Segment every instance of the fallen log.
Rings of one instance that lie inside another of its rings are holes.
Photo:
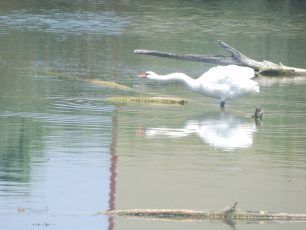
[[[134,50],[134,53],[137,54],[149,55],[153,56],[169,58],[181,60],[201,62],[220,65],[235,65],[244,66],[252,68],[259,74],[267,76],[287,76],[306,75],[306,69],[292,67],[286,66],[281,63],[277,64],[269,61],[265,61],[260,62],[252,59],[243,54],[239,51],[230,46],[224,42],[219,40],[219,45],[226,50],[231,54],[231,56],[215,55],[208,54],[206,55],[186,54],[182,55],[167,52],[163,52],[151,50],[140,49]]]
[[[158,97],[142,96],[144,97],[137,96],[139,97],[131,96],[124,96],[119,97],[109,97],[104,100],[108,102],[121,103],[143,103],[162,104],[173,104],[182,105],[187,104],[187,100],[181,98],[165,97]]]
[[[306,214],[277,213],[265,211],[244,211],[236,208],[238,202],[235,202],[233,206],[229,207],[219,210],[207,210],[201,211],[195,210],[191,210],[159,209],[142,209],[120,210],[113,210],[101,212],[97,214],[104,214],[114,216],[139,217],[140,218],[161,220],[174,221],[204,221],[219,222],[228,224],[233,225],[237,223],[260,223],[267,222],[271,223],[284,222],[306,222]]]
[[[91,85],[111,89],[116,89],[126,91],[133,91],[133,89],[131,87],[113,82],[111,81],[106,81],[98,79],[88,79],[80,77],[74,76],[69,75],[65,73],[62,73],[44,70],[34,69],[31,70],[36,73],[54,77],[62,78],[79,81],[81,82],[85,82]]]

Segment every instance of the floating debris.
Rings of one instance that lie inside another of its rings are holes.
[[[25,213],[27,210],[24,208],[19,207],[17,210],[18,213]]]
[[[182,105],[187,104],[187,101],[183,99],[179,98],[158,97],[136,97],[129,96],[125,97],[111,97],[104,99],[109,102],[122,103],[144,103],[163,104],[177,104]]]
[[[262,106],[257,106],[253,115],[252,114],[252,118],[254,118],[256,126],[259,127],[260,127],[261,124],[263,120],[263,116],[264,112],[262,108],[260,107]]]
[[[39,227],[47,227],[51,225],[55,225],[53,224],[51,224],[46,222],[44,223],[33,223],[32,226]]]
[[[262,119],[264,112],[260,105],[256,107],[255,110],[254,115],[252,115],[252,119],[253,118],[257,120],[262,120]]]

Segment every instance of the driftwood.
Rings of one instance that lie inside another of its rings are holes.
[[[53,77],[55,77],[69,79],[84,82],[88,83],[88,84],[104,88],[112,89],[116,89],[126,91],[133,91],[133,89],[131,87],[113,82],[109,81],[105,81],[98,79],[88,79],[80,77],[73,76],[67,75],[69,74],[56,72],[46,70],[32,69],[32,71],[38,74],[41,74]]]
[[[211,54],[205,55],[200,55],[190,54],[180,55],[172,53],[164,52],[149,50],[137,49],[139,50],[134,50],[134,53],[139,54],[150,55],[159,57],[163,57],[181,60],[201,62],[213,64],[224,65],[235,65],[244,66],[252,68],[259,74],[269,76],[281,76],[281,75],[285,76],[306,75],[306,69],[291,67],[286,66],[281,63],[277,64],[269,61],[261,61],[263,62],[256,61],[248,57],[224,42],[219,40],[220,46],[228,51],[232,56],[212,55]]]
[[[187,104],[187,101],[184,99],[178,98],[160,97],[156,97],[142,96],[144,97],[137,96],[139,97],[131,96],[125,96],[123,97],[109,97],[105,99],[105,100],[109,102],[122,103],[143,103],[162,104],[175,104],[182,105]]]
[[[133,91],[133,89],[131,87],[124,85],[113,82],[100,80],[98,79],[86,79],[78,78],[75,80],[80,80],[88,83],[92,85],[93,85],[105,88],[116,89],[126,91]]]
[[[230,225],[234,225],[237,223],[261,223],[265,222],[269,223],[286,222],[306,222],[306,214],[275,213],[266,211],[244,211],[236,208],[238,202],[235,202],[233,206],[219,210],[203,210],[205,211],[189,210],[157,209],[143,209],[121,210],[115,210],[100,212],[97,214],[104,214],[114,216],[139,217],[140,218],[161,220],[174,221],[205,221],[218,222],[225,223]]]

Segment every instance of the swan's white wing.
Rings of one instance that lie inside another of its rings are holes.
[[[235,65],[230,65],[226,66],[217,66],[210,69],[202,75],[199,79],[205,78],[205,81],[211,81],[211,82],[223,80],[228,79],[235,80],[250,79],[254,77],[255,75],[255,71],[251,68],[247,67],[243,67]]]
[[[230,65],[228,66],[217,66],[212,68],[201,76],[198,80],[201,82],[203,89],[205,89],[205,93],[211,96],[221,98],[222,100],[227,99],[233,99],[252,92],[259,92],[259,88],[258,83],[250,79],[255,75],[253,68],[236,66],[234,65]]]

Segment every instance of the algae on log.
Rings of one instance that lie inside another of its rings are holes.
[[[152,50],[146,50],[142,49],[134,50],[134,53],[139,54],[149,55],[153,56],[170,58],[174,59],[191,61],[202,62],[221,65],[235,65],[244,66],[252,68],[259,74],[267,76],[281,76],[281,75],[285,76],[306,75],[306,69],[292,67],[286,66],[281,63],[277,64],[269,61],[265,61],[260,62],[252,59],[243,54],[239,51],[230,46],[224,42],[219,40],[220,46],[228,51],[232,56],[213,55],[209,54],[205,55],[201,55],[191,54],[180,55],[172,53],[156,51]]]
[[[89,84],[106,88],[108,88],[121,90],[128,91],[133,91],[133,89],[131,87],[124,85],[113,82],[100,80],[99,79],[95,79],[91,80],[89,79],[85,80],[85,79],[82,81],[89,83]],[[77,79],[80,80],[80,78]]]
[[[158,97],[151,97],[145,96],[143,97],[139,96],[137,97],[128,96],[124,97],[109,97],[105,99],[105,100],[109,102],[122,103],[144,103],[163,104],[177,104],[182,105],[187,104],[187,101],[183,99],[179,98]]]
[[[244,211],[239,209],[235,209],[231,212],[227,211],[230,209],[222,210],[208,210],[204,211],[194,210],[190,210],[158,209],[133,209],[129,210],[112,210],[100,212],[96,214],[102,214],[114,216],[139,217],[138,218],[152,219],[172,221],[201,221],[205,220],[215,222],[222,222],[227,224],[234,225],[238,222],[241,223],[261,223],[265,222],[269,223],[286,222],[306,222],[306,214],[275,213],[266,211]]]
[[[46,71],[34,69],[32,70],[36,72],[36,73],[50,75],[48,76],[63,78],[84,82],[88,83],[88,84],[97,86],[105,88],[122,90],[125,91],[133,91],[133,89],[131,87],[113,82],[109,81],[106,81],[98,79],[88,79],[79,77],[71,76],[68,75],[64,73],[60,73],[51,71]]]

